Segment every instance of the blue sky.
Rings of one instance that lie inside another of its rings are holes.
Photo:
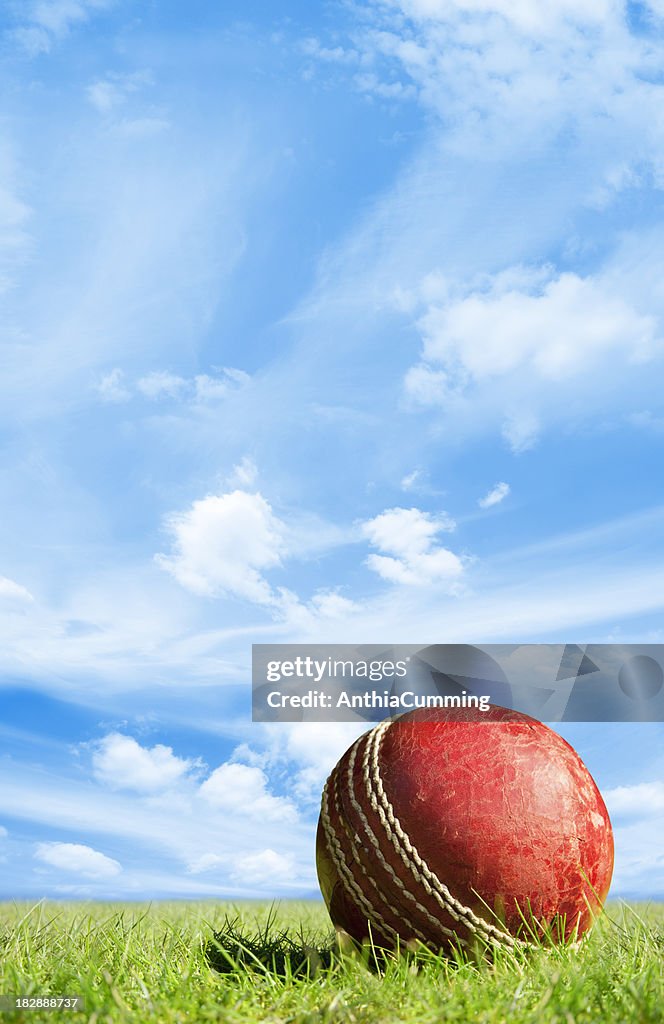
[[[664,430],[664,126],[661,111],[664,4],[611,0],[378,0],[353,4],[175,3],[122,0],[33,0],[5,5],[1,16],[0,291],[2,332],[0,597],[2,682],[0,816],[1,896],[291,895],[316,892],[312,837],[321,782],[354,733],[352,725],[262,726],[250,724],[249,671],[251,642],[663,642],[664,524],[661,471]],[[660,724],[566,726],[565,730],[604,790],[617,829],[616,895],[664,897],[664,729]]]

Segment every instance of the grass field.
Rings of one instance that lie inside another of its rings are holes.
[[[647,1022],[664,1020],[664,906],[611,906],[590,937],[578,949],[537,950],[525,956],[501,955],[492,963],[454,963],[433,956],[419,964],[402,959],[388,964],[382,973],[370,970],[357,958],[336,959],[313,977],[294,978],[288,964],[279,973],[258,964],[220,972],[210,967],[210,940],[230,916],[245,935],[260,934],[263,949],[284,929],[296,943],[328,948],[332,938],[325,908],[318,903],[247,904],[207,903],[105,904],[0,904],[1,995],[77,995],[85,998],[85,1012],[39,1009],[1,1014],[8,1021],[87,1020],[91,1022],[145,1021],[176,1022],[221,1021],[239,1024],[258,1022],[358,1022],[519,1022]]]

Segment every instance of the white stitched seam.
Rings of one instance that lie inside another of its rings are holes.
[[[341,846],[332,824],[329,812],[329,787],[336,776],[336,769],[328,779],[323,790],[321,813],[321,818],[329,852],[344,887],[354,901],[358,901],[366,917],[378,928],[398,939],[398,933],[385,922],[380,913],[376,911],[356,881],[346,862]]]
[[[359,745],[363,739],[369,739],[365,735],[352,747],[348,768],[348,789],[353,807],[358,815],[379,862],[405,897],[413,903],[415,907],[436,929],[440,931],[448,938],[457,939],[456,933],[446,927],[418,901],[416,896],[407,888],[403,881],[396,873],[391,865],[386,859],[381,849],[379,841],[375,834],[363,809],[356,796],[354,786],[354,767]],[[394,915],[425,944],[430,944],[431,940],[424,935],[415,925],[401,917],[393,907],[389,907]],[[367,875],[374,886],[378,890],[375,880]],[[356,842],[361,845],[360,837],[356,834]],[[361,867],[365,874],[368,873]]]
[[[401,825],[385,792],[380,772],[378,759],[381,742],[392,722],[388,721],[380,724],[368,735],[363,762],[363,774],[368,798],[396,851],[413,876],[452,918],[462,923],[474,934],[478,933],[489,941],[514,947],[518,944],[514,937],[474,914],[472,910],[456,900],[420,855]]]

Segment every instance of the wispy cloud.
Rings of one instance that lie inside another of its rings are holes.
[[[88,86],[86,92],[87,97],[92,106],[102,114],[107,115],[125,104],[129,98],[152,83],[152,77],[149,71],[136,71],[128,73],[110,73],[103,78],[97,79]]]
[[[119,368],[115,368],[103,376],[95,387],[97,392],[102,400],[106,402],[117,403],[121,403],[127,401],[131,398],[131,393],[124,382],[125,380],[123,372]]]
[[[154,371],[137,381],[136,386],[138,391],[151,400],[157,400],[165,398],[187,398],[191,401],[201,403],[218,401],[224,399],[234,390],[247,384],[251,378],[246,372],[236,368],[224,367],[214,375],[200,374],[188,379],[173,374],[166,371]]]
[[[258,469],[255,462],[250,457],[245,455],[234,467],[227,482],[231,488],[246,488],[250,487],[255,483],[258,476]]]
[[[421,469],[418,468],[402,477],[400,484],[402,490],[407,491],[416,490],[421,483],[423,478],[423,474]]]
[[[483,497],[478,500],[478,505],[484,509],[490,508],[502,502],[510,493],[510,486],[505,482],[499,482]]]
[[[154,400],[165,398],[176,398],[187,388],[188,382],[183,378],[167,371],[154,371],[138,380],[136,386],[138,391],[147,398]]]
[[[603,794],[611,814],[621,819],[637,818],[641,819],[664,815],[664,781],[653,781],[618,787],[608,790]]]
[[[0,576],[0,600],[4,599],[11,602],[17,602],[22,603],[29,602],[33,602],[34,599],[29,590],[20,584],[4,576]]]
[[[268,848],[261,851],[249,854],[236,860],[233,876],[236,881],[241,881],[245,884],[270,885],[278,884],[292,876],[294,866],[292,857],[285,856]]]
[[[167,370],[153,370],[131,383],[122,369],[117,367],[102,376],[95,386],[95,390],[103,401],[114,403],[128,402],[132,397],[143,398],[153,402],[172,400],[189,402],[195,404],[211,403],[222,400],[239,388],[250,382],[250,376],[242,370],[231,367],[222,368],[213,375],[207,374],[200,374],[187,378]]]
[[[45,151],[39,187],[35,192],[25,167],[5,177],[12,201],[13,235],[27,228],[27,212],[19,225],[15,216],[34,202],[43,258],[24,267],[13,259],[11,301],[6,308],[7,337],[6,362],[1,384],[3,417],[11,416],[19,403],[24,419],[44,418],[97,398],[122,405],[127,394],[145,399],[136,382],[164,370],[183,378],[181,399],[206,407],[230,393],[246,380],[235,367],[217,371],[206,360],[202,371],[191,375],[191,344],[212,317],[219,289],[242,255],[244,246],[242,225],[252,189],[256,174],[245,127],[230,124],[224,128],[225,142],[216,137],[207,141],[205,159],[195,158],[186,142],[188,128],[180,122],[170,137],[120,136],[97,122],[89,123],[68,96],[63,118],[71,122],[72,157],[65,168]],[[68,224],[68,244],[52,261],[48,210],[56,194],[60,194]],[[218,252],[217,219],[222,220],[228,233],[222,250]],[[27,303],[17,285],[28,288],[33,300]]]

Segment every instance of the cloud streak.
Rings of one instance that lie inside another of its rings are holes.
[[[505,482],[499,482],[483,497],[477,500],[479,507],[483,509],[487,509],[501,503],[510,493],[510,486]]]

